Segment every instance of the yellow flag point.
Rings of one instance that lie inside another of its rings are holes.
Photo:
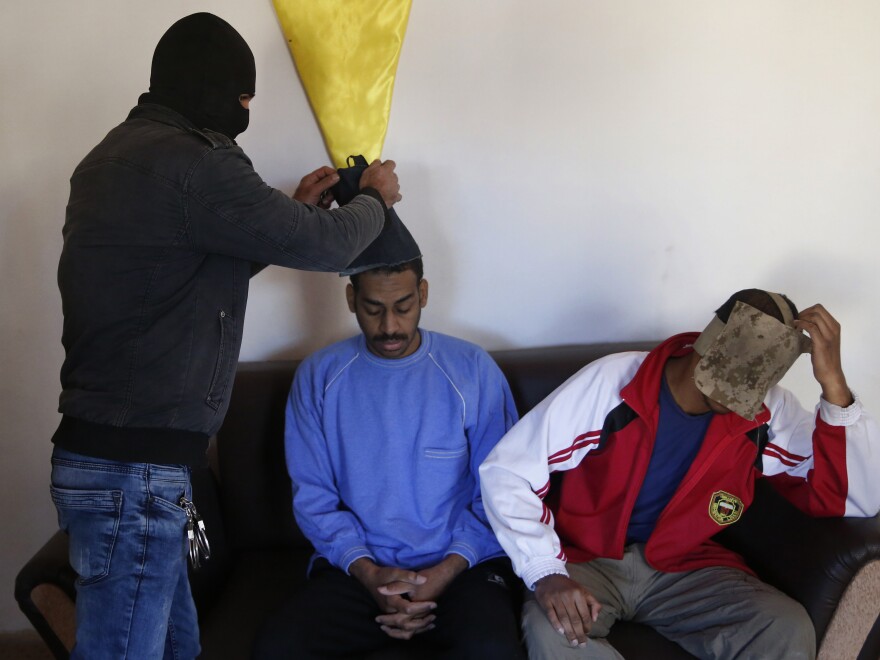
[[[299,74],[320,127],[329,153],[336,167],[344,167],[349,155],[363,154],[369,162],[380,157],[387,129],[395,76],[412,0],[274,0],[275,9]]]

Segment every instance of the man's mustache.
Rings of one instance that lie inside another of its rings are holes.
[[[404,334],[383,334],[379,335],[373,335],[373,342],[385,342],[400,341],[404,341],[409,337]]]

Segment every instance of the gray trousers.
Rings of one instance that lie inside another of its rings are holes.
[[[643,543],[628,546],[622,560],[598,559],[587,563],[566,565],[571,578],[586,587],[602,605],[602,609],[590,632],[590,639],[585,648],[573,648],[565,637],[555,631],[533,595],[526,600],[523,612],[523,627],[530,660],[599,659],[618,659],[623,657],[604,639],[617,619],[647,624],[700,659],[738,659],[787,660],[815,658],[815,632],[810,618],[800,604],[776,589],[740,570],[724,567],[714,567],[679,573],[664,573],[651,568],[644,559]]]

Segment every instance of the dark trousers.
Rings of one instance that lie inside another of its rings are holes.
[[[483,562],[461,573],[438,599],[434,629],[417,635],[410,640],[394,640],[384,633],[374,619],[381,613],[374,599],[359,581],[321,559],[316,561],[309,579],[284,607],[269,619],[257,637],[254,654],[255,660],[365,658],[378,651],[395,650],[411,657],[465,660],[504,660],[525,658],[521,647],[518,618],[520,583],[505,557]]]

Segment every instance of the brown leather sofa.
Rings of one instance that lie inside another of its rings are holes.
[[[214,556],[190,577],[202,627],[203,659],[218,660],[248,658],[255,630],[303,578],[311,549],[293,521],[291,495],[283,453],[283,410],[296,362],[241,363],[227,418],[211,449],[212,468],[194,473],[194,499],[206,522]],[[803,603],[814,622],[821,658],[845,659],[874,660],[880,656],[880,519],[809,519],[760,481],[756,501],[742,519],[719,536],[720,541],[741,553],[761,577]],[[66,658],[74,640],[74,576],[67,560],[67,539],[60,531],[39,550],[17,576],[15,594],[21,608],[58,658]],[[651,348],[651,343],[586,345],[499,351],[492,353],[509,380],[519,410],[522,415],[584,365],[608,353]],[[619,622],[612,631],[611,640],[626,658],[690,658],[689,654],[643,625]],[[376,657],[430,657],[409,645]]]

